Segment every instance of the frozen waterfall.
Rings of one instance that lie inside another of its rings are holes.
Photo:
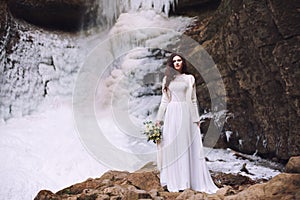
[[[110,8],[105,8],[107,13],[118,17],[115,24],[109,29],[95,35],[88,32],[71,35],[47,31],[20,24],[20,28],[15,34],[19,36],[12,45],[10,54],[1,52],[1,63],[0,113],[1,117],[0,126],[1,165],[0,176],[1,182],[0,199],[33,199],[39,190],[46,189],[56,191],[67,186],[84,180],[90,177],[97,177],[110,168],[108,164],[98,159],[91,153],[87,145],[82,143],[82,133],[78,134],[73,115],[72,98],[74,88],[79,72],[87,61],[86,59],[90,52],[99,44],[116,34],[141,27],[148,27],[165,28],[176,31],[181,32],[191,23],[192,19],[181,17],[167,17],[165,13],[158,12],[158,6],[161,5],[165,12],[171,1],[152,1],[153,5],[145,9],[146,1],[140,1],[143,6],[131,3],[131,10],[121,14],[122,9],[108,0]],[[162,67],[163,59],[152,56],[150,50],[135,48],[120,57],[114,59],[113,64],[106,66],[96,65],[94,66],[107,69],[103,75],[99,76],[99,82],[105,82],[105,88],[102,84],[97,85],[95,110],[99,123],[111,119],[101,116],[108,116],[105,110],[105,101],[109,101],[108,94],[112,88],[119,90],[125,90],[127,85],[132,85],[129,98],[131,120],[136,124],[154,110],[159,100],[159,95],[150,100],[149,87],[139,87],[145,74],[158,70]],[[137,150],[140,154],[154,150],[154,146],[140,138],[135,141],[130,139],[120,131],[113,121],[108,121],[105,126],[101,126],[109,140],[123,152],[132,154],[132,145],[137,145]],[[140,37],[145,37],[146,42],[166,45],[172,43],[171,35],[161,34],[149,37],[140,31]],[[127,166],[126,169],[133,170],[142,165],[145,160],[136,155],[131,166]],[[97,146],[101,153],[106,154],[102,146]],[[120,85],[120,79],[126,82]],[[131,71],[136,75],[132,78]],[[113,54],[110,48],[106,50]],[[112,135],[111,130],[117,130]],[[122,6],[129,9],[128,5]],[[154,158],[150,156],[148,160]],[[115,12],[107,12],[111,10]]]
[[[15,25],[19,27],[16,32],[12,32],[10,27],[6,27],[7,31],[7,35],[1,43],[1,49],[8,45],[10,49],[6,52],[1,50],[0,73],[1,74],[0,81],[1,86],[0,91],[0,119],[6,120],[12,117],[21,117],[35,112],[38,106],[51,98],[71,97],[77,73],[85,59],[85,55],[89,52],[91,47],[86,47],[87,40],[86,35],[90,40],[97,37],[97,41],[92,41],[93,45],[105,37],[107,29],[102,32],[92,36],[87,33],[76,35],[58,34],[20,24]],[[148,1],[142,0],[118,0],[114,1],[108,0],[99,0],[95,6],[98,10],[98,19],[110,27],[114,24],[119,15],[124,12],[128,12],[132,13],[141,11],[150,10],[155,11],[160,17],[167,16],[168,11],[175,2],[170,0],[152,0]],[[136,22],[131,24],[132,21],[127,21],[127,25],[132,29],[132,24],[136,24],[139,19],[129,19]],[[158,20],[152,20],[159,24]]]

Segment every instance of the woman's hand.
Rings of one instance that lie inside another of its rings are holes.
[[[163,121],[159,120],[157,120],[155,124],[157,125],[155,126],[161,127],[163,125]],[[161,139],[160,139],[156,141],[157,146],[161,143]]]
[[[160,120],[156,121],[156,125],[161,126],[163,125],[163,121],[158,121]]]
[[[161,142],[161,140],[157,140],[156,143],[158,146]]]

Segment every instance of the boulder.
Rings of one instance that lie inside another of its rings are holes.
[[[60,200],[62,199],[59,195],[55,194],[48,190],[41,190],[34,199],[35,200]]]
[[[276,176],[272,179],[266,183],[258,184],[253,185],[241,192],[235,195],[225,197],[224,200],[236,200],[243,199],[248,200],[246,199],[269,200],[275,200],[282,199],[289,200],[300,199],[300,174],[291,174],[283,173]]]
[[[145,172],[141,173],[138,172],[134,173],[129,174],[128,179],[128,180],[131,184],[137,188],[147,191],[149,191],[153,189],[162,189],[161,184],[160,186],[160,181],[157,175],[153,172]]]
[[[285,168],[285,172],[288,173],[300,173],[300,156],[294,156],[296,157],[291,157],[288,162]]]

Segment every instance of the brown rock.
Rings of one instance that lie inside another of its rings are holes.
[[[215,183],[218,183],[218,186],[221,187],[224,185],[230,186],[236,189],[238,189],[239,186],[244,185],[251,185],[255,183],[255,181],[254,181],[248,177],[238,174],[228,174],[220,172],[218,173],[216,173],[213,177]]]
[[[129,174],[129,172],[125,171],[115,171],[111,170],[103,174],[100,178],[100,179],[106,183],[111,183],[111,181],[112,181],[118,184],[121,183],[123,183],[126,179]],[[105,180],[106,179],[108,180]]]
[[[147,192],[146,191],[137,189],[133,186],[129,187],[128,186],[128,191],[125,193],[124,198],[125,199],[131,200],[132,199],[152,199],[152,196]]]
[[[208,194],[206,199],[209,200],[221,200],[224,198],[220,198],[218,195],[214,194]]]
[[[233,190],[234,189],[230,186],[225,186],[223,187],[218,190],[217,191],[216,193],[219,197],[223,197],[231,193],[229,192]]]
[[[96,200],[98,196],[97,194],[82,194],[78,197],[77,198],[76,200]]]
[[[117,185],[110,187],[104,189],[103,192],[103,193],[108,195],[111,196],[119,196],[124,197],[122,196],[126,193],[127,189],[121,186]]]
[[[107,195],[100,194],[98,195],[96,200],[110,200],[110,197]],[[77,199],[76,198],[76,200],[77,200]]]
[[[196,192],[190,189],[187,189],[183,191],[176,199],[177,200],[184,200],[189,199],[194,196]]]
[[[56,194],[59,195],[74,195],[82,193],[84,190],[89,189],[95,189],[95,188],[103,186],[102,181],[99,179],[89,179],[85,181],[84,182],[75,184],[71,186],[57,192]]]
[[[205,193],[199,193],[195,194],[192,198],[191,196],[191,200],[206,200],[207,198],[207,194]]]
[[[55,194],[48,190],[41,190],[34,199],[35,200],[61,200],[62,198],[58,195]]]
[[[161,184],[160,186],[160,181],[157,175],[153,172],[144,172],[142,173],[136,172],[128,175],[128,181],[133,185],[139,189],[146,190],[144,191],[149,191],[153,189],[162,189]]]
[[[170,200],[174,200],[181,194],[178,192],[167,192],[163,191],[165,192],[159,192],[159,196],[163,197],[163,199]]]
[[[300,174],[291,174],[283,173],[278,175],[266,183],[258,184],[251,186],[247,189],[235,195],[225,197],[225,200],[236,200],[243,199],[247,200],[249,199],[266,200],[289,199],[293,200],[295,199],[299,199],[300,195]]]
[[[296,22],[300,20],[299,12],[294,8],[299,6],[299,2],[295,0],[292,0],[287,3],[284,2],[279,0],[271,0],[273,1],[269,1],[271,11],[274,17],[274,21],[276,24],[281,34],[286,38],[290,37],[294,35],[299,35],[300,33],[300,27],[299,23]]]
[[[285,168],[285,172],[288,173],[300,173],[300,156],[294,156],[296,157],[291,157],[288,162]]]
[[[157,189],[153,189],[147,192],[151,195],[152,199],[153,198],[157,196],[158,196],[158,190]]]

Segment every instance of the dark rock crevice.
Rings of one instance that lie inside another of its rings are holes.
[[[13,16],[19,19],[21,19],[29,23],[46,29],[53,30],[60,30],[70,32],[79,31],[83,29],[88,28],[92,25],[96,25],[93,23],[91,23],[93,18],[96,18],[97,13],[96,9],[90,9],[94,3],[94,0],[90,1],[78,0],[70,0],[54,1],[48,0],[44,1],[32,0],[8,0],[8,7]]]
[[[182,15],[194,17],[195,16],[201,17],[208,13],[217,9],[217,8],[220,4],[221,0],[200,0],[196,1],[192,0],[179,0],[175,6],[175,8],[171,9],[169,14],[171,15],[169,16],[178,15]]]

